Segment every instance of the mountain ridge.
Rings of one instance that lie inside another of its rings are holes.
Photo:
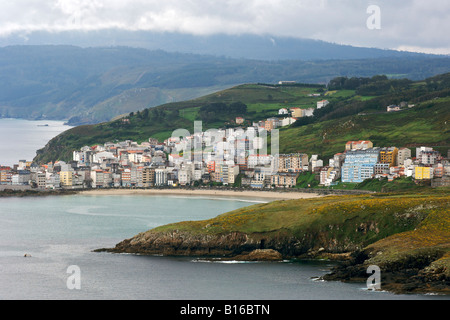
[[[70,125],[76,125],[98,123],[110,120],[118,115],[157,106],[163,103],[187,100],[237,85],[247,83],[277,83],[282,80],[291,80],[304,83],[325,83],[338,76],[371,76],[382,73],[394,78],[405,77],[412,79],[420,79],[450,71],[450,57],[377,58],[373,59],[304,61],[300,60],[271,61],[235,59],[184,53],[171,53],[160,50],[152,50],[123,47],[84,48],[73,46],[10,46],[0,48],[0,83],[3,89],[0,93],[0,117],[59,120],[71,120]],[[132,94],[135,89],[137,93],[141,90],[153,91],[153,95],[144,100],[142,94]],[[122,100],[124,93],[128,94],[126,103]]]
[[[132,31],[117,30],[105,30],[88,32],[69,31],[54,33],[39,31],[28,33],[26,37],[16,34],[0,39],[0,46],[13,45],[37,45],[41,44],[64,45],[74,45],[82,47],[111,47],[122,46],[155,50],[159,49],[170,52],[179,52],[227,57],[239,59],[274,60],[361,59],[394,56],[398,57],[417,56],[440,56],[431,54],[403,51],[382,48],[354,46],[347,44],[340,44],[316,39],[282,36],[278,36],[267,34],[258,35],[254,34],[229,35],[225,34],[203,35],[195,35],[171,32]]]

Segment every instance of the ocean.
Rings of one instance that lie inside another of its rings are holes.
[[[20,119],[0,119],[0,165],[7,166],[11,166],[18,163],[19,160],[24,160],[31,161],[36,155],[36,151],[44,147],[50,139],[71,128],[70,126],[65,126],[63,121],[32,121]]]
[[[206,300],[335,300],[422,299],[441,299],[437,296],[419,295],[407,296],[368,291],[365,284],[351,284],[318,281],[314,279],[328,272],[334,263],[323,261],[246,262],[213,262],[194,257],[172,257],[101,253],[94,253],[95,249],[113,247],[119,242],[152,228],[170,223],[188,220],[204,220],[232,210],[265,201],[261,199],[212,198],[200,197],[132,195],[123,196],[89,195],[69,195],[32,198],[0,198],[0,300]]]

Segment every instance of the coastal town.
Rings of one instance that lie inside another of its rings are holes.
[[[174,132],[171,138],[161,141],[151,138],[141,143],[133,141],[109,142],[102,145],[88,146],[73,151],[73,159],[69,162],[59,161],[52,163],[40,164],[25,160],[21,160],[13,166],[0,166],[0,183],[2,188],[30,188],[44,190],[66,189],[151,188],[218,186],[258,189],[291,188],[298,187],[299,177],[306,174],[314,175],[315,186],[330,188],[347,183],[361,183],[369,179],[386,179],[390,181],[400,178],[409,178],[417,183],[426,182],[433,186],[449,185],[450,177],[450,150],[444,155],[430,147],[418,146],[413,149],[401,146],[376,146],[370,141],[349,141],[343,146],[341,152],[326,160],[322,159],[321,155],[300,153],[282,154],[277,152],[278,146],[274,143],[278,128],[292,124],[299,117],[310,116],[311,110],[294,108],[279,110],[279,115],[291,115],[287,117],[276,117],[257,122],[245,128],[240,126],[234,128],[200,131],[191,134],[185,130]],[[271,151],[269,155],[267,142],[271,134]],[[318,102],[318,108],[325,107],[327,100]],[[236,125],[242,124],[244,119],[236,118]]]

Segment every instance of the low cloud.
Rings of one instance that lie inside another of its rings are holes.
[[[21,33],[24,37],[28,33],[36,31],[59,32],[64,31],[89,31],[110,29],[176,32],[199,35],[209,35],[218,33],[233,34],[268,34],[274,36],[282,36],[317,39],[337,43],[371,47],[400,49],[405,48],[414,48],[418,50],[433,50],[450,54],[447,30],[450,30],[450,1],[446,0],[400,0],[396,1],[378,0],[371,1],[359,0],[217,0],[167,0],[163,1],[145,0],[43,0],[16,0],[0,2],[0,36],[5,37]],[[381,28],[377,30],[368,30],[366,22],[369,17],[366,9],[371,5],[379,6],[381,10]]]

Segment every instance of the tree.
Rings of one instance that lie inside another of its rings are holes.
[[[199,115],[202,121],[207,122],[212,122],[221,120],[222,121],[228,120],[233,117],[240,116],[244,116],[247,112],[247,105],[239,101],[240,102],[234,102],[230,104],[222,103],[223,102],[215,103],[211,103],[204,106],[200,108]]]

